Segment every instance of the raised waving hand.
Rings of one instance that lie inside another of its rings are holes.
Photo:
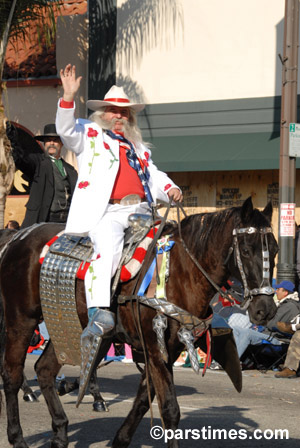
[[[82,76],[76,78],[76,69],[75,65],[68,64],[65,68],[60,70],[60,76],[62,83],[62,84],[64,91],[63,98],[65,101],[69,101],[69,102],[74,100],[75,95],[79,89]]]

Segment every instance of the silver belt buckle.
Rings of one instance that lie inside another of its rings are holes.
[[[133,195],[127,195],[120,200],[120,205],[133,205],[141,203],[141,199],[139,195],[135,194],[131,194]]]

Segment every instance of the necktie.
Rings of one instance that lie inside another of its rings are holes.
[[[142,184],[145,193],[145,197],[150,207],[152,206],[154,202],[152,196],[150,189],[148,185],[148,181],[150,174],[146,166],[144,166],[144,172],[141,166],[140,162],[136,154],[133,144],[123,136],[119,134],[114,134],[112,131],[108,130],[105,132],[113,139],[121,141],[129,145],[129,149],[126,153],[129,165],[135,169]]]
[[[65,170],[63,166],[62,160],[60,159],[58,159],[54,158],[54,162],[57,167],[59,171],[63,178],[64,177],[66,176]]]

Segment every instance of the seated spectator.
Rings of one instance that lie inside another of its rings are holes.
[[[292,323],[290,330],[295,331],[291,339],[282,371],[275,374],[275,378],[297,378],[297,371],[299,367],[300,355],[300,324],[293,324],[298,327],[296,331],[292,330]]]
[[[300,330],[300,314],[293,318],[290,323],[280,322],[277,323],[277,328],[278,328],[280,332],[288,334],[293,334],[298,330]]]
[[[274,345],[281,345],[281,341],[274,337],[269,334],[263,333],[265,332],[260,332],[253,328],[249,318],[248,314],[238,313],[234,313],[229,317],[228,322],[229,326],[233,329],[233,333],[235,340],[237,348],[239,359],[243,354],[249,345],[258,345],[262,343],[262,341],[266,341]]]
[[[298,295],[298,292],[295,291],[295,285],[291,281],[285,280],[278,284],[274,286],[276,292],[278,307],[275,315],[267,324],[267,329],[272,332],[280,331],[277,326],[277,323],[280,322],[290,323],[293,318],[300,313],[300,303]]]
[[[239,290],[238,296],[234,291],[235,287],[234,286],[227,290],[228,295],[234,302],[230,302],[228,299],[219,298],[217,302],[215,297],[211,303],[214,313],[212,327],[228,327],[232,328],[234,337],[236,344],[239,358],[241,358],[249,345],[258,345],[262,343],[262,341],[266,341],[274,345],[281,345],[281,341],[272,335],[268,331],[264,332],[266,328],[262,327],[260,332],[257,327],[252,325],[249,318],[248,313],[240,308],[239,304],[242,300],[242,295]]]
[[[4,227],[8,229],[12,229],[19,230],[20,228],[20,226],[18,222],[14,220],[9,220],[6,226]]]
[[[281,345],[282,341],[279,339],[284,337],[282,333],[289,333],[282,331],[282,322],[289,324],[292,319],[300,313],[300,305],[298,293],[294,291],[295,285],[291,282],[286,280],[275,286],[277,297],[277,310],[275,316],[267,323],[266,327],[257,328],[257,326],[251,324],[249,317],[246,311],[241,310],[236,296],[231,295],[232,289],[227,289],[230,298],[234,300],[234,303],[219,297],[214,299],[211,303],[214,310],[214,315],[212,325],[214,327],[231,327],[236,344],[239,358],[241,358],[249,345],[258,345],[266,341],[274,345]]]

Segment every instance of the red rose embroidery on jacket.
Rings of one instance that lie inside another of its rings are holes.
[[[88,132],[87,136],[90,137],[97,137],[98,133],[95,129],[91,128],[88,128]]]
[[[104,147],[107,151],[108,150],[112,158],[110,160],[111,164],[109,168],[110,169],[113,165],[113,163],[118,161],[118,160],[113,153],[108,143],[104,142],[103,141]]]
[[[86,188],[91,184],[87,181],[82,181],[78,184],[78,188],[80,189],[84,189]]]
[[[96,152],[95,136],[96,138],[99,132],[92,128],[88,128],[88,131],[87,136],[91,138],[90,142],[90,146],[92,150],[92,158],[90,162],[88,163],[89,169],[89,173],[90,175],[92,170],[94,159],[95,157],[100,156],[100,153]]]

